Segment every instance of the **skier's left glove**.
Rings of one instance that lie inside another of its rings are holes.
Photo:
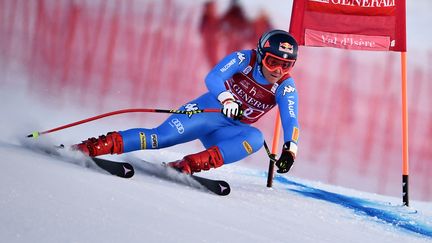
[[[297,146],[295,143],[291,142],[286,142],[283,146],[282,152],[280,158],[276,161],[276,165],[278,168],[277,172],[280,173],[287,173],[291,168],[294,162],[294,160],[297,150]]]
[[[242,105],[237,102],[236,102],[234,97],[229,91],[225,91],[220,94],[219,93],[218,99],[221,103],[223,105],[222,112],[224,115],[235,120],[240,120],[242,116],[243,111],[242,111],[240,106]]]

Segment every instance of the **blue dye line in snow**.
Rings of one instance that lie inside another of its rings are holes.
[[[432,228],[427,225],[410,216],[409,210],[400,212],[395,206],[387,205],[383,203],[371,201],[359,198],[352,197],[323,190],[314,188],[300,183],[289,180],[287,178],[277,175],[274,179],[281,183],[296,186],[296,188],[287,188],[289,190],[305,196],[337,204],[353,210],[359,214],[374,217],[397,227],[429,237],[432,237]]]

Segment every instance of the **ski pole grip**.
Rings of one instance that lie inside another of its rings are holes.
[[[27,137],[31,138],[32,137],[36,139],[39,137],[40,133],[36,131],[32,133],[27,136]]]

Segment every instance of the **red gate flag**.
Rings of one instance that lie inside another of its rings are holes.
[[[406,7],[405,0],[294,0],[293,4],[290,28],[290,32],[296,38],[300,45],[310,46],[333,47],[346,49],[363,50],[388,51],[393,51],[406,52]]]

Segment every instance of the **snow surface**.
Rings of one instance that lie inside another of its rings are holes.
[[[109,119],[90,125],[70,129],[41,137],[37,140],[24,137],[36,129],[44,130],[89,116],[92,112],[73,105],[63,104],[61,112],[55,108],[57,101],[46,98],[49,102],[42,103],[19,82],[20,77],[16,83],[1,86],[0,149],[1,162],[0,191],[0,242],[248,242],[330,242],[334,243],[397,242],[432,242],[432,204],[423,202],[411,201],[411,208],[402,207],[400,198],[387,197],[295,178],[288,175],[276,177],[273,188],[266,188],[266,172],[247,167],[241,162],[199,174],[206,177],[222,179],[229,182],[232,190],[230,196],[220,197],[193,187],[159,177],[147,169],[141,159],[157,163],[174,160],[195,149],[188,145],[178,146],[158,151],[142,151],[120,156],[108,156],[114,159],[131,161],[136,167],[136,175],[130,179],[123,179],[104,173],[84,161],[75,153],[68,152],[65,159],[59,159],[39,152],[35,147],[79,141],[90,134],[97,134],[112,130],[113,121]],[[121,126],[132,127],[134,121],[121,121]]]

